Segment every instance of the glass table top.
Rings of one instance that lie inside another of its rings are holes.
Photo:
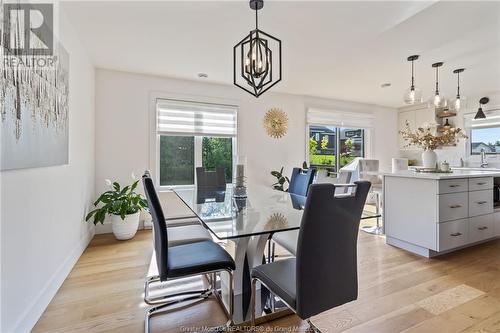
[[[193,188],[173,190],[178,196],[196,215],[217,238],[222,240],[299,229],[306,197],[296,195],[267,188],[263,188],[248,192],[247,198],[234,198],[232,185],[229,185],[225,188],[210,188],[204,190]],[[373,218],[381,216],[372,212],[364,211],[361,219]]]

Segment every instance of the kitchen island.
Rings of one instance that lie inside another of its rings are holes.
[[[496,176],[500,182],[500,171],[481,171],[455,170],[451,173],[422,173],[409,170],[384,174],[384,219],[387,244],[399,247],[422,256],[431,257],[452,251],[475,244],[493,239],[500,236],[500,210],[495,213],[493,198],[493,187]]]

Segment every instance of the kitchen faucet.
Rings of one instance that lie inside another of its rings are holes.
[[[486,154],[484,149],[481,149],[480,156],[481,160],[480,165],[481,168],[484,168],[488,166],[488,163],[486,158]]]

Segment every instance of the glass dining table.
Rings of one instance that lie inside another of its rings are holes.
[[[207,229],[220,241],[230,241],[234,243],[236,269],[234,273],[234,323],[241,323],[247,321],[250,315],[248,312],[250,303],[250,272],[252,268],[263,263],[264,253],[267,241],[275,233],[299,229],[306,200],[305,197],[264,187],[248,189],[247,198],[238,198],[233,195],[233,188],[231,183],[224,188],[192,188],[174,189],[175,193],[190,209]],[[262,307],[268,306],[269,292],[262,287],[260,296]],[[364,210],[361,219],[377,218],[381,216]]]

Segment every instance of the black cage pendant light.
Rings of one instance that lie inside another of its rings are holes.
[[[263,0],[250,0],[250,8],[255,11],[255,23],[256,27],[242,40],[238,44],[234,46],[233,55],[233,74],[234,84],[249,93],[257,97],[278,83],[282,79],[281,56],[281,41],[278,39],[258,29],[258,10],[262,9],[264,5]]]

